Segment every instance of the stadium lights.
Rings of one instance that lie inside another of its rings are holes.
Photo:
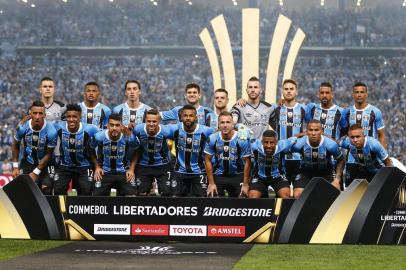
[[[404,2],[402,4],[403,7],[406,7],[406,0],[404,0]]]
[[[282,6],[283,6],[283,0],[279,0],[279,5]]]
[[[27,3],[29,1],[27,0],[22,0],[22,2]]]
[[[362,0],[357,0],[357,6],[361,6],[361,4]]]
[[[31,7],[34,8],[37,6],[33,3],[32,5],[31,3]]]
[[[234,6],[237,6],[238,5],[237,0],[232,0]]]
[[[3,14],[4,11],[2,10],[0,10],[0,14]]]
[[[69,1],[67,0],[62,0],[62,2],[67,3]]]
[[[321,6],[324,6],[325,4],[325,0],[321,0],[320,3]]]

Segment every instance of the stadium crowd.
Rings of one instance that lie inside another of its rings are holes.
[[[210,27],[210,20],[219,14],[224,14],[232,42],[238,45],[241,41],[241,15],[240,8],[220,7],[209,5],[188,5],[181,1],[175,1],[168,5],[161,4],[156,7],[147,1],[139,1],[123,0],[114,2],[93,0],[73,1],[66,3],[59,1],[42,0],[38,2],[34,9],[28,4],[15,1],[8,1],[2,5],[2,12],[0,16],[0,39],[16,46],[29,45],[96,46],[163,45],[201,45],[198,34],[205,27]],[[380,6],[372,9],[354,10],[341,10],[312,7],[302,11],[284,10],[278,6],[266,7],[261,7],[261,20],[260,24],[261,44],[267,46],[271,39],[278,14],[282,13],[293,20],[293,26],[302,28],[307,36],[306,46],[395,46],[404,45],[406,41],[406,20],[398,19],[405,16],[406,9],[395,6]]]

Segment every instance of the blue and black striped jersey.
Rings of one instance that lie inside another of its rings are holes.
[[[67,123],[65,121],[54,124],[57,130],[60,156],[58,164],[65,167],[86,168],[90,166],[89,155],[89,151],[91,148],[91,141],[94,135],[99,131],[97,127],[93,125],[80,123],[80,126],[77,132],[72,133],[68,130]]]
[[[211,135],[210,135],[205,147],[204,152],[214,157],[213,166],[213,171],[214,175],[229,176],[240,174],[242,174],[244,169],[244,162],[243,157],[251,157],[251,152],[249,140],[242,140],[238,138],[236,131],[232,138],[232,139],[228,141],[222,139],[220,131],[216,133]]]
[[[159,130],[157,134],[153,136],[149,135],[146,130],[146,124],[140,124],[133,130],[133,134],[139,139],[140,145],[141,155],[138,163],[145,166],[158,166],[168,164],[170,160],[170,155],[168,146],[167,139],[174,139],[174,133],[176,129],[176,125],[160,125]]]
[[[129,148],[136,150],[139,146],[139,142],[137,137],[132,134],[128,137],[121,134],[120,138],[116,142],[110,138],[107,130],[102,130],[97,133],[92,141],[92,147],[97,150],[98,162],[101,166],[104,172],[109,173],[124,173],[129,165],[127,160],[128,152]]]
[[[252,154],[254,159],[254,176],[257,177],[263,178],[263,179],[271,177],[274,179],[286,173],[285,164],[285,154],[296,141],[297,140],[296,136],[288,139],[278,141],[277,146],[273,155],[267,154],[264,149],[261,140],[257,139],[251,145]]]
[[[182,122],[178,127],[174,134],[174,138],[176,153],[176,161],[174,171],[185,174],[201,174],[205,172],[204,159],[204,148],[207,141],[209,137],[214,131],[213,129],[202,125],[197,124],[195,131],[191,133],[188,133],[184,130]]]
[[[28,120],[28,121],[18,126],[15,134],[14,139],[19,142],[23,141],[24,146],[23,155],[23,159],[29,163],[33,165],[38,165],[40,160],[47,154],[47,149],[55,149],[57,142],[57,132],[53,125],[45,120],[43,127],[38,131],[33,129],[31,124],[32,120]]]
[[[143,123],[144,121],[145,115],[147,111],[151,109],[151,107],[145,104],[141,103],[141,105],[136,109],[131,109],[126,102],[113,108],[113,113],[116,113],[121,115],[123,125],[127,126],[130,124],[128,123],[133,123],[137,125]]]
[[[103,129],[107,127],[108,119],[111,113],[111,110],[106,105],[99,103],[94,107],[92,108],[87,107],[83,101],[79,105],[81,106],[82,110],[81,118],[81,122],[85,124],[92,124],[96,126],[100,129]]]
[[[363,128],[365,136],[370,136],[378,139],[378,130],[385,128],[384,124],[382,114],[378,108],[374,106],[369,104],[367,107],[361,110],[356,109],[354,105],[350,107],[345,109],[344,114],[345,114],[346,126],[349,127],[355,124],[360,124]]]
[[[305,136],[299,139],[298,139],[296,143],[292,146],[291,151],[301,154],[301,168],[307,170],[321,171],[322,170],[329,170],[331,171],[334,166],[332,163],[332,159],[337,160],[342,157],[342,153],[340,148],[338,144],[333,140],[323,135],[320,142],[317,147],[313,147],[310,145],[308,136]]]
[[[388,154],[384,148],[379,142],[378,140],[372,137],[366,136],[364,145],[362,149],[359,149],[352,145],[348,137],[341,143],[341,147],[350,150],[347,159],[347,163],[354,164],[364,167],[368,171],[372,173],[376,173],[380,168],[384,166],[384,159],[388,158]]]
[[[321,121],[322,128],[325,135],[333,139],[337,140],[341,137],[341,132],[346,126],[346,121],[344,115],[344,109],[334,104],[331,108],[327,109],[322,108],[320,104],[309,103],[306,108],[306,123],[313,119]]]

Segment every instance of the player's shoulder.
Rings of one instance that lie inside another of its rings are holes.
[[[263,100],[261,100],[260,103],[260,105],[267,107],[270,107],[275,108],[276,107],[275,104],[272,104],[267,102]]]
[[[113,107],[113,111],[114,113],[118,113],[123,107],[124,109],[125,103],[121,103],[123,104],[119,104]]]
[[[152,107],[144,103],[143,104],[143,109],[147,111],[151,109],[152,109]]]
[[[96,141],[103,141],[106,137],[106,130],[99,130],[95,135],[95,137],[94,135]]]
[[[90,133],[92,135],[96,134],[100,129],[96,126],[92,124],[84,124],[84,131]]]
[[[337,142],[330,138],[326,136],[321,137],[323,138],[323,141],[326,146],[331,147],[335,147],[337,146]]]
[[[56,129],[55,124],[54,124],[50,122],[46,121],[46,125],[45,127],[48,133],[49,132],[56,132]]]
[[[55,102],[53,103],[62,108],[66,107],[66,105],[62,102],[57,100],[52,101]]]
[[[377,107],[374,105],[369,104],[370,110],[376,112],[381,113],[381,110]]]
[[[99,103],[101,107],[101,109],[102,109],[106,111],[111,111],[110,107],[109,107],[106,105],[102,103]]]

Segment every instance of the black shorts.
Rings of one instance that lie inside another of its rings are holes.
[[[70,180],[72,180],[72,185],[78,187],[78,195],[84,196],[88,196],[92,195],[93,183],[93,171],[89,168],[77,168],[73,167],[57,166],[56,171],[54,178],[54,195],[67,195]]]
[[[300,164],[300,160],[297,160],[287,159],[285,164],[286,170],[286,177],[290,184],[293,184],[295,179],[296,179],[297,175],[299,172]]]
[[[161,196],[171,196],[171,187],[170,180],[168,172],[169,168],[168,164],[164,165],[154,166],[150,166],[138,165],[136,169],[136,181],[138,190],[138,194],[148,194],[152,186],[153,181],[157,179],[158,189]]]
[[[276,192],[283,188],[287,188],[291,187],[289,182],[284,175],[280,175],[279,177],[274,178],[270,177],[266,178],[252,178],[250,184],[250,190],[254,190],[258,191],[262,193],[262,195],[268,195],[268,186],[271,186]],[[269,196],[265,196],[263,197],[267,197]]]
[[[218,194],[218,196],[223,197],[225,196],[225,191],[227,191],[228,195],[228,197],[237,197],[240,195],[242,183],[243,181],[243,174],[238,174],[240,175],[226,176],[222,176],[214,175],[215,185],[216,183]]]
[[[293,188],[305,188],[306,186],[310,181],[313,177],[320,177],[331,183],[334,179],[335,178],[335,174],[334,170],[331,169],[323,171],[315,171],[303,170],[301,169],[296,177],[294,182],[293,183]]]
[[[95,182],[94,181],[93,196],[109,196],[111,192],[111,188],[117,189],[117,195],[122,196],[132,196],[136,195],[137,190],[135,181],[127,182],[125,174],[113,174],[105,173],[101,181]]]
[[[345,186],[347,187],[351,184],[354,179],[365,179],[369,182],[371,182],[374,177],[376,173],[372,173],[366,170],[365,166],[360,166],[357,164],[346,163],[345,176]]]
[[[207,176],[204,174],[189,174],[175,173],[174,179],[172,181],[172,186],[173,196],[184,196],[201,197],[205,197],[207,194]]]
[[[37,180],[35,182],[41,190],[42,186],[46,186],[50,188],[52,188],[53,184],[53,180],[55,172],[55,167],[52,163],[42,170],[42,171],[39,175]],[[28,174],[32,172],[32,171],[38,166],[36,165],[31,164],[24,159],[21,162],[21,168],[23,172],[23,174]]]

